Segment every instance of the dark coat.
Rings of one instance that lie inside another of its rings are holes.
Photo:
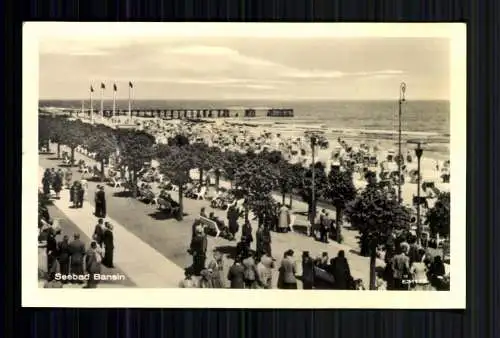
[[[311,257],[307,258],[302,259],[302,281],[305,282],[313,283],[314,281],[314,263]]]
[[[83,242],[79,239],[76,239],[69,243],[68,247],[71,259],[71,261],[72,265],[81,264],[83,264],[83,258],[85,254],[85,246]]]
[[[55,192],[60,192],[62,188],[63,182],[62,183],[62,178],[60,174],[55,174],[54,179],[52,185]]]
[[[100,190],[96,192],[95,197],[95,202],[96,204],[100,204],[105,206],[106,202],[105,196],[105,192],[102,190]]]
[[[347,259],[344,257],[337,257],[333,259],[332,264],[330,268],[331,273],[333,276],[336,289],[345,290],[349,289],[351,279],[352,279],[349,265]]]
[[[103,234],[103,243],[106,250],[110,249],[114,249],[114,236],[112,231],[108,229],[106,229]]]
[[[190,248],[193,255],[200,255],[204,256],[206,255],[207,245],[207,240],[206,236],[202,235],[196,235],[191,242],[191,244]]]
[[[97,243],[102,244],[104,239],[104,233],[105,231],[101,225],[97,224],[95,227],[93,235],[93,238]]]
[[[58,259],[60,263],[68,263],[69,261],[70,255],[69,242],[63,241],[62,241],[58,243]]]
[[[228,279],[230,282],[230,288],[239,289],[244,289],[245,285],[244,282],[244,272],[245,270],[242,264],[233,264],[230,268],[228,274]]]
[[[244,225],[242,229],[241,241],[246,243],[250,243],[253,242],[253,238],[252,229],[250,226],[246,225]]]

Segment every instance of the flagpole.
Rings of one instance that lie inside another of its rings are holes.
[[[101,102],[100,109],[101,117],[104,117],[103,110],[103,105],[104,89],[102,85],[101,86]]]
[[[128,114],[130,120],[131,117],[131,91],[132,89],[129,82],[128,91]]]
[[[113,118],[115,116],[116,104],[116,87],[117,89],[116,85],[114,85],[113,96],[113,116],[112,114]]]
[[[92,95],[93,91],[91,88],[90,93],[90,118],[91,124],[94,124],[93,107],[93,100]]]

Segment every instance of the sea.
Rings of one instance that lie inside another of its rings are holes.
[[[398,128],[398,119],[399,105],[397,100],[389,101],[345,101],[311,100],[307,101],[301,100],[294,101],[262,100],[227,100],[221,101],[199,100],[134,100],[132,104],[133,109],[222,109],[227,108],[231,109],[252,108],[290,108],[294,110],[294,118],[265,118],[269,121],[302,125],[321,125],[329,128],[340,129],[373,130],[381,132],[396,132]],[[444,138],[448,138],[450,134],[450,101],[410,101],[403,102],[401,109],[402,115],[401,120],[402,130],[409,132],[424,133],[431,133]],[[81,109],[82,100],[40,100],[39,107],[49,107]],[[128,109],[128,100],[116,100],[116,109]],[[104,100],[104,109],[112,109],[112,100]],[[96,110],[100,108],[100,102],[96,99],[93,104]],[[84,104],[87,110],[89,105],[88,99]]]

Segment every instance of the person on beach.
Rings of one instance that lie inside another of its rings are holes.
[[[114,268],[113,260],[114,246],[114,242],[113,227],[111,223],[107,222],[105,222],[105,230],[104,230],[102,242],[104,246],[104,252],[103,265],[104,265],[109,268]]]
[[[60,241],[57,245],[58,254],[59,270],[62,275],[68,275],[69,273],[70,254],[69,243],[69,239],[68,235],[64,235],[62,241]],[[67,283],[67,280],[63,280],[63,283]]]
[[[69,243],[68,247],[70,255],[70,272],[79,276],[83,276],[84,272],[83,259],[86,251],[85,249],[85,245],[80,239],[80,234],[76,233],[75,232],[73,241]],[[82,280],[78,280],[73,282],[80,284],[84,284]]]
[[[101,248],[103,247],[104,231],[105,233],[104,220],[101,218],[100,218],[94,229],[93,236],[92,234],[92,238]]]
[[[105,196],[104,187],[100,185],[98,185],[98,189],[95,195],[95,216],[102,218],[106,218],[106,201]]]
[[[98,285],[99,281],[94,278],[94,274],[101,274],[101,259],[102,261],[100,249],[95,241],[92,241],[89,250],[86,252],[85,259],[86,270],[89,275],[89,280],[88,278],[87,285],[83,288],[97,288],[97,283]]]

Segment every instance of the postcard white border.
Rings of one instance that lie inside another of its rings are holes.
[[[333,23],[161,23],[84,23],[26,22],[23,28],[23,123],[22,246],[22,305],[30,307],[142,307],[165,308],[390,308],[425,309],[449,308],[461,309],[466,307],[466,167],[466,25],[458,23],[365,23],[361,24]],[[71,38],[75,37],[106,38],[129,37],[196,36],[311,37],[408,37],[449,38],[451,45],[450,131],[451,135],[450,147],[452,196],[451,221],[451,290],[447,292],[425,292],[363,291],[361,295],[351,291],[236,290],[224,289],[142,289],[138,288],[116,289],[44,289],[38,287],[37,265],[37,235],[33,228],[37,222],[38,151],[37,147],[38,77],[39,57],[38,42],[45,37]]]

